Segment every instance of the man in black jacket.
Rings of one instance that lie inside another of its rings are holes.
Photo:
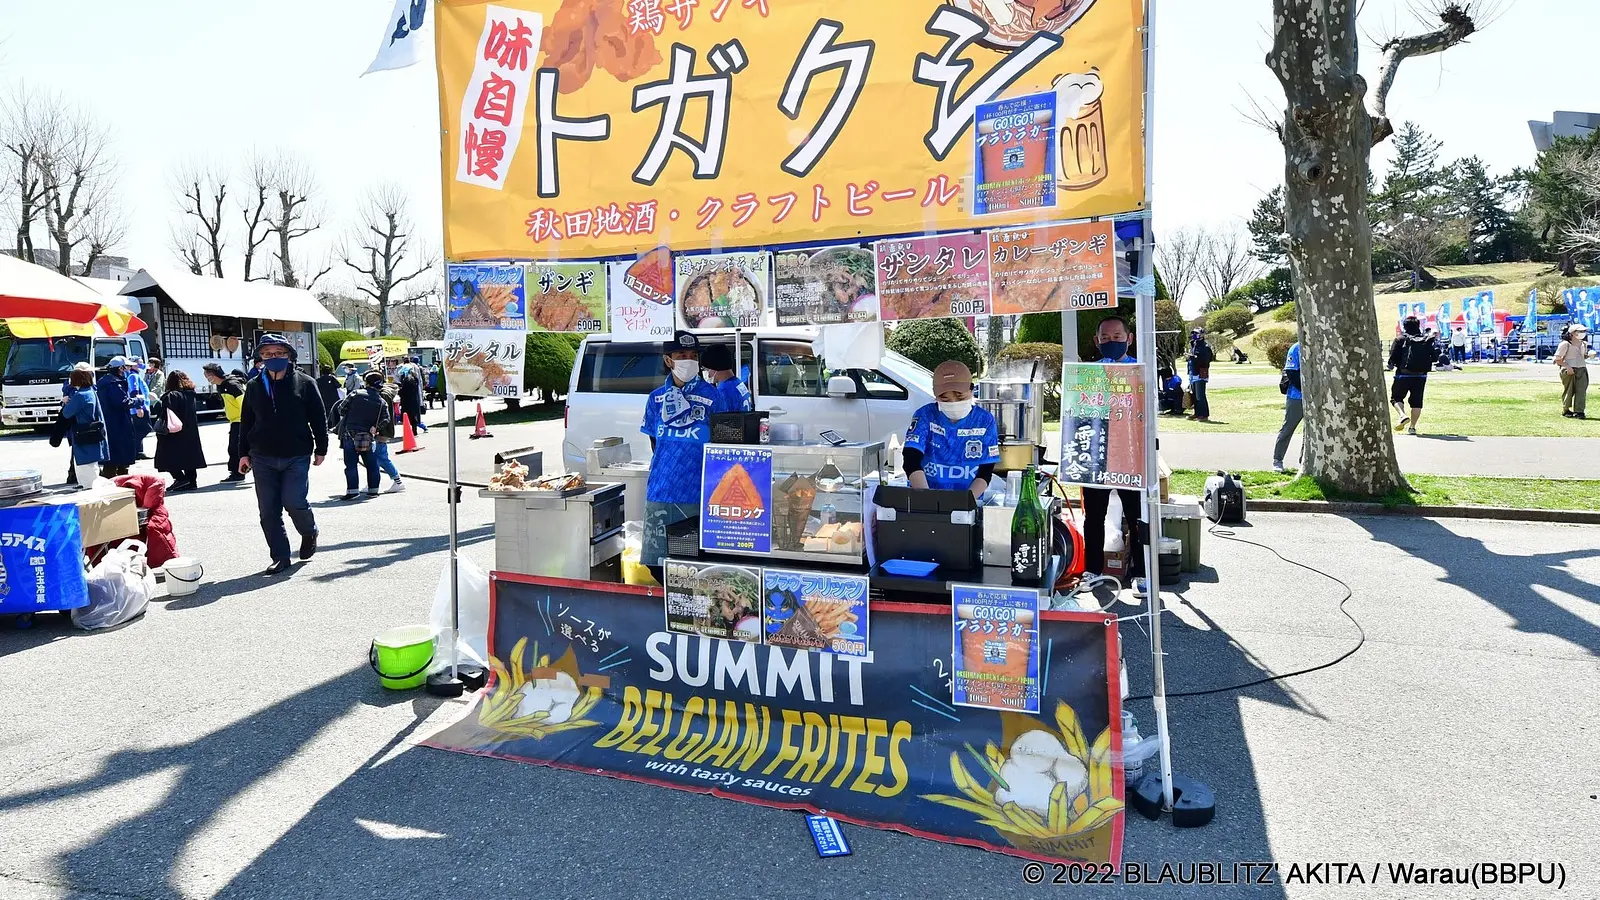
[[[301,538],[299,560],[309,560],[317,549],[318,530],[308,499],[310,466],[323,464],[328,448],[327,415],[315,380],[294,369],[296,352],[285,336],[269,333],[262,336],[256,348],[264,366],[262,376],[249,382],[244,396],[241,424],[241,470],[255,472],[255,486],[262,528],[273,560],[264,574],[279,575],[290,567],[290,545],[281,515],[287,512]]]

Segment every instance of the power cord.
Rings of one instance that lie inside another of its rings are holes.
[[[1221,528],[1219,524],[1213,524],[1206,532],[1214,536],[1266,550],[1283,562],[1323,577],[1341,586],[1345,592],[1336,609],[1355,626],[1359,638],[1354,646],[1333,660],[1311,667],[1290,672],[1278,674],[1234,685],[1203,690],[1167,693],[1168,698],[1205,696],[1231,692],[1328,669],[1341,663],[1352,656],[1364,646],[1366,636],[1363,626],[1345,609],[1346,605],[1353,597],[1353,590],[1347,583],[1335,576],[1314,567],[1285,557],[1272,547],[1239,537],[1231,530]],[[1129,696],[1125,702],[1152,699],[1151,695]]]

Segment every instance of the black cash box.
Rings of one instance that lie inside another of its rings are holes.
[[[761,423],[768,418],[768,413],[764,411],[744,413],[714,413],[709,418],[711,443],[752,445],[761,443],[760,438]]]
[[[972,492],[965,490],[919,490],[903,487],[879,486],[875,494],[876,516],[874,545],[878,561],[898,559],[938,563],[945,570],[964,571],[981,567],[982,519]]]

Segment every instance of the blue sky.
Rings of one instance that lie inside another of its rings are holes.
[[[0,91],[19,81],[48,86],[83,105],[113,129],[123,172],[122,195],[132,229],[125,250],[135,264],[175,262],[167,240],[176,209],[167,180],[179,161],[194,158],[238,164],[254,149],[288,148],[313,161],[330,213],[329,238],[344,229],[364,189],[380,179],[398,180],[410,190],[420,227],[436,237],[439,229],[437,115],[434,75],[430,65],[358,78],[374,52],[392,0],[0,0]],[[1247,119],[1252,97],[1277,110],[1282,98],[1262,60],[1270,45],[1270,0],[1161,0],[1157,22],[1155,209],[1158,228],[1243,221],[1256,201],[1282,178],[1282,154],[1273,135]],[[1468,44],[1441,56],[1407,62],[1389,106],[1395,120],[1414,119],[1444,142],[1446,157],[1478,154],[1499,174],[1532,160],[1533,148],[1526,122],[1561,108],[1600,112],[1600,80],[1593,77],[1593,37],[1600,33],[1600,6],[1583,0],[1501,0],[1502,15]],[[1370,38],[1362,68],[1374,81],[1379,56],[1369,42],[1415,26],[1405,0],[1368,0],[1362,26]]]

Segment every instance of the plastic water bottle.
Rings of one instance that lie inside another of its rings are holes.
[[[831,502],[826,504],[821,508],[820,515],[821,524],[824,526],[835,524],[837,512],[835,505]]]
[[[1124,759],[1126,784],[1131,785],[1135,784],[1142,776],[1145,755],[1141,752],[1137,754],[1137,759],[1131,758],[1129,753],[1141,742],[1141,737],[1137,729],[1137,721],[1131,712],[1122,710],[1122,744]]]

